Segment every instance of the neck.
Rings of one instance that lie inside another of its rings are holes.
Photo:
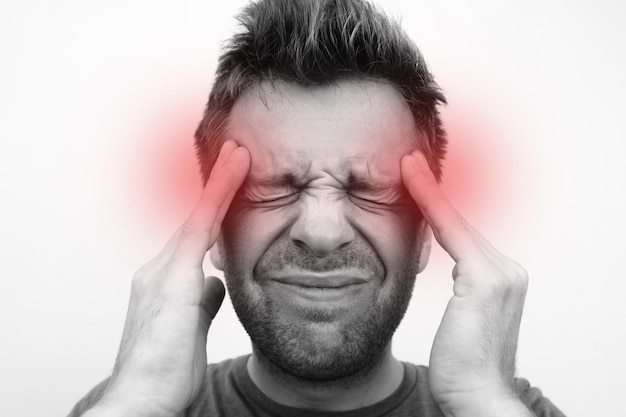
[[[390,396],[401,384],[404,374],[403,366],[391,353],[389,344],[378,360],[369,367],[354,375],[344,378],[331,381],[313,381],[300,378],[287,373],[278,368],[267,360],[253,344],[253,353],[247,363],[247,370],[253,382],[264,394],[277,403],[296,408],[307,408],[322,411],[346,411],[368,406],[376,403]]]

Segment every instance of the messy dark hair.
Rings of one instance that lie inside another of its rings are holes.
[[[225,136],[228,117],[233,106],[242,93],[266,81],[283,81],[309,87],[330,85],[344,79],[385,80],[401,92],[412,113],[419,147],[426,157],[437,179],[441,179],[441,164],[447,143],[437,107],[447,101],[427,68],[421,53],[396,21],[391,20],[368,1],[354,0],[258,0],[246,7],[238,18],[243,30],[234,35],[227,44],[220,58],[215,80],[203,118],[195,133],[195,143],[204,182],[208,179]]]

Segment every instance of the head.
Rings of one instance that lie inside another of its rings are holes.
[[[416,274],[425,266],[429,238],[423,218],[403,187],[400,172],[400,158],[417,148],[423,152],[438,179],[446,144],[437,107],[445,101],[417,48],[397,25],[368,3],[356,0],[270,0],[253,3],[240,16],[243,30],[234,36],[220,60],[215,83],[203,119],[195,135],[203,178],[207,180],[222,142],[231,138],[249,150],[251,157],[250,175],[239,191],[223,223],[218,250],[211,253],[214,264],[224,269],[228,289],[238,316],[251,337],[256,352],[283,371],[304,379],[329,380],[350,376],[373,364],[384,352],[407,307]]]

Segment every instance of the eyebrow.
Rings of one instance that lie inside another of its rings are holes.
[[[348,178],[348,182],[347,186],[351,191],[372,192],[378,192],[391,190],[396,192],[402,190],[402,185],[396,181],[388,180],[384,180],[373,178],[366,179],[362,178],[358,178],[354,173],[350,173]]]
[[[254,187],[259,187],[271,189],[280,189],[289,188],[300,189],[307,186],[297,179],[294,174],[286,173],[273,175],[249,175],[244,181],[241,188]],[[395,192],[401,191],[403,187],[399,182],[390,180],[384,180],[373,178],[366,179],[357,177],[354,173],[350,173],[347,180],[346,188],[351,191],[369,192],[373,193],[391,190]]]
[[[260,176],[251,174],[244,180],[242,187],[261,187],[275,189],[288,187],[295,188],[300,188],[301,186],[298,182],[293,174],[287,173],[283,173],[285,174],[269,175]]]

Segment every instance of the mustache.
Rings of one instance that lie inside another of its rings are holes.
[[[323,257],[316,256],[306,247],[288,241],[284,241],[270,247],[255,266],[253,272],[254,276],[258,278],[270,277],[286,269],[294,269],[319,273],[351,269],[367,270],[381,277],[385,272],[384,265],[376,253],[369,247],[362,243],[353,242],[348,246],[333,252],[327,256]]]

